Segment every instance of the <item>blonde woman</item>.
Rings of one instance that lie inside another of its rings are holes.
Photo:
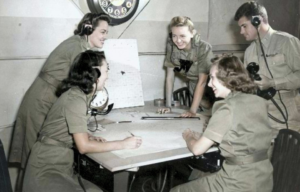
[[[177,73],[187,78],[188,82],[187,83],[190,93],[192,96],[192,104],[189,111],[185,112],[180,116],[187,117],[194,117],[199,107],[200,106],[204,108],[211,108],[211,104],[207,98],[205,99],[203,98],[207,82],[208,74],[210,69],[211,61],[210,61],[213,56],[211,45],[206,42],[202,41],[199,34],[195,31],[194,25],[190,18],[182,16],[178,16],[173,18],[170,23],[169,30],[170,28],[170,36],[167,43],[167,54],[165,60],[164,65],[167,69],[167,75],[165,83],[166,85],[166,104],[167,108],[158,109],[161,112],[168,112],[171,110],[172,96],[174,84],[174,78]]]

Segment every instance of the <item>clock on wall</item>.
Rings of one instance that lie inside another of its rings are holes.
[[[129,20],[135,13],[138,7],[139,1],[140,0],[87,0],[88,6],[91,12],[94,13],[105,13],[109,15],[112,21],[110,25],[118,25],[123,23]]]

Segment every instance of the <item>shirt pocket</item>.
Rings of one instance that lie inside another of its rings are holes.
[[[271,70],[273,76],[276,77],[281,77],[285,76],[289,74],[291,70],[287,64],[286,63],[286,59],[284,54],[276,54],[274,55],[269,55],[267,58],[268,64]]]
[[[278,66],[284,64],[285,64],[285,58],[284,54],[277,54],[273,55],[268,55],[267,60],[268,58],[268,62],[270,65],[274,65]]]

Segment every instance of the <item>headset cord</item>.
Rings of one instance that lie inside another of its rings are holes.
[[[272,97],[272,101],[277,108],[279,110],[283,117],[285,121],[283,124],[285,123],[287,127],[287,129],[289,129],[288,126],[288,112],[285,105],[282,100],[281,95],[279,90],[277,90],[278,96],[279,94],[279,99],[280,101],[284,107],[286,113],[286,117],[283,113],[281,109],[273,98]],[[268,64],[264,50],[262,44],[260,36],[258,29],[258,26],[254,27],[256,28],[258,36],[260,46],[263,56],[266,66],[272,79],[274,79]],[[277,122],[281,122],[280,120],[268,113],[268,116],[272,119]]]
[[[91,108],[91,104],[93,100],[94,100],[96,96],[97,86],[97,80],[96,82],[96,86],[93,93],[92,97],[88,105],[87,106],[87,113],[88,115],[88,110],[93,110]]]
[[[277,123],[286,124],[287,129],[289,129],[288,125],[287,120],[284,115],[283,112],[276,102],[272,97],[271,100],[273,103],[277,108],[283,117],[284,119],[284,121],[282,121],[276,118],[268,113],[268,117],[277,122]],[[285,107],[284,104],[283,106]]]
[[[132,186],[136,176],[136,174],[134,173],[132,178],[130,184],[128,191],[129,192],[131,192]]]

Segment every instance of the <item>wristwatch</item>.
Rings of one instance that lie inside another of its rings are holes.
[[[111,19],[111,21],[110,25],[112,25],[112,26],[121,24],[129,20],[135,13],[137,9],[139,4],[139,0],[87,0],[88,6],[91,12],[94,13],[105,13],[109,15]]]

